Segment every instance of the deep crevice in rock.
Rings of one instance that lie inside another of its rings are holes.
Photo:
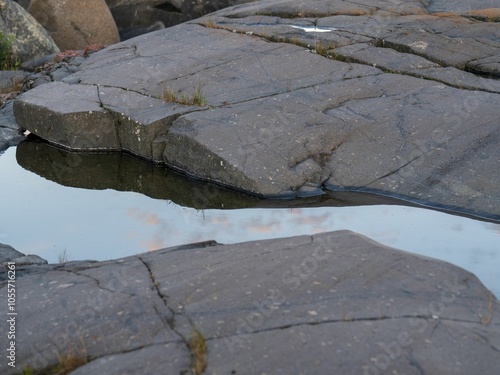
[[[152,285],[158,296],[163,303],[164,307],[171,315],[171,317],[167,317],[164,313],[160,311],[155,307],[155,311],[159,317],[164,323],[168,327],[179,337],[186,348],[190,356],[192,355],[190,346],[190,342],[189,338],[185,337],[177,328],[175,323],[176,315],[179,315],[175,310],[168,305],[168,297],[160,291],[159,283],[156,279],[152,270],[148,263],[140,256],[136,257],[141,261],[148,271]],[[190,325],[193,332],[195,327],[195,326],[190,318],[186,314],[184,316]],[[186,371],[190,371],[187,368]]]

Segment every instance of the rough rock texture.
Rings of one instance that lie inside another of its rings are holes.
[[[463,16],[461,12],[430,14],[420,1],[373,1],[364,3],[341,1],[315,1],[300,3],[284,0],[257,2],[226,9],[201,19],[122,42],[92,55],[81,64],[78,71],[59,82],[29,91],[15,101],[15,115],[20,124],[41,137],[62,146],[83,150],[121,149],[173,167],[190,175],[266,197],[320,194],[323,189],[374,192],[499,220],[500,202],[497,188],[500,184],[498,107],[500,103],[500,48],[498,24]],[[208,106],[190,106],[162,101],[164,91],[171,88],[178,97],[191,95],[200,88]]]
[[[38,370],[49,367],[68,354],[87,360],[71,374],[178,373],[190,368],[191,354],[187,343],[196,328],[204,337],[207,349],[205,358],[207,374],[329,374],[333,373],[352,374],[398,373],[403,374],[485,374],[500,366],[500,305],[493,295],[470,273],[444,262],[418,256],[383,246],[360,235],[346,231],[316,235],[223,246],[212,243],[177,247],[106,262],[76,262],[53,266],[19,267],[16,280],[18,321],[16,340],[17,367],[29,365]],[[0,294],[5,301],[6,281],[0,284]],[[3,361],[2,374],[14,374]],[[1,304],[0,311],[5,317],[7,304]]]
[[[12,48],[13,60],[18,62],[22,62],[60,51],[57,46],[42,26],[23,8],[18,4],[9,0],[0,0],[0,32],[4,34],[13,36]]]
[[[116,24],[104,0],[73,0],[69,1],[49,0],[32,0],[28,9],[29,12],[44,26],[61,50],[80,49],[84,49],[87,45],[100,44],[107,45],[119,42],[119,36]]]

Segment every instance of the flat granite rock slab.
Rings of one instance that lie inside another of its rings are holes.
[[[429,13],[427,1],[319,1],[299,3],[289,0],[255,2],[229,8],[187,23],[134,38],[93,53],[80,64],[77,71],[57,83],[37,87],[15,99],[14,110],[20,126],[59,145],[75,149],[124,150],[160,164],[165,164],[193,177],[210,181],[262,197],[292,197],[324,193],[326,189],[370,191],[436,207],[441,207],[500,221],[498,158],[495,146],[500,89],[498,78],[500,55],[498,24],[452,12],[452,5],[447,13]],[[198,89],[203,97],[203,106],[190,106],[162,101],[167,89],[180,97],[193,95]]]
[[[72,262],[65,265],[54,265],[52,270],[19,275],[16,281],[16,326],[17,370],[0,368],[5,375],[19,373],[18,369],[29,365],[38,370],[57,363],[59,358],[70,355],[86,359],[73,374],[104,373],[114,374],[163,373],[183,373],[191,368],[191,352],[187,343],[195,329],[203,335],[206,346],[206,374],[294,373],[299,374],[375,374],[389,371],[410,374],[432,373],[453,374],[489,373],[488,369],[500,367],[500,306],[497,299],[469,272],[442,261],[415,255],[379,244],[349,230],[313,235],[244,243],[232,245],[204,244],[176,247],[105,262]],[[0,286],[0,295],[4,298],[7,287],[5,281]],[[7,306],[2,304],[0,311],[5,316]],[[5,325],[1,325],[2,336],[6,338]]]
[[[256,38],[252,38],[216,29],[210,29],[194,24],[183,24],[170,29],[168,34],[163,30],[130,40],[91,55],[81,67],[81,71],[72,76],[84,84],[98,84],[115,87],[121,87],[159,97],[168,87],[177,92],[189,94],[199,85],[209,105],[219,105],[224,102],[236,102],[274,94],[286,90],[287,81],[305,85],[321,82],[321,78],[313,74],[314,67],[307,63],[293,46],[269,43]],[[297,64],[290,65],[293,70],[283,71],[281,64],[285,58],[296,60]],[[132,57],[130,50],[136,51]]]
[[[238,334],[276,329],[295,325],[328,322],[384,320],[417,316],[432,318],[435,314],[441,319],[454,319],[479,323],[479,317],[471,319],[470,312],[477,308],[478,301],[473,296],[483,292],[476,288],[476,278],[472,275],[456,275],[456,268],[446,263],[414,255],[380,245],[362,236],[345,231],[310,236],[293,237],[287,239],[258,241],[228,246],[216,246],[191,252],[194,258],[188,263],[183,262],[186,251],[171,251],[158,258],[155,253],[142,257],[158,280],[161,293],[169,296],[169,302],[176,313],[190,315],[202,333],[210,337],[231,337]],[[445,296],[455,301],[445,308],[439,301],[439,314],[431,313],[418,297]],[[482,297],[485,304],[488,300],[488,291]]]
[[[400,97],[397,87],[404,84],[408,95],[434,83],[401,76],[380,76],[376,69],[354,64],[345,72],[338,69],[337,78],[332,74],[332,82],[278,95],[257,101],[247,102],[205,112],[193,113],[182,117],[174,122],[167,137],[164,158],[167,164],[186,170],[191,164],[195,175],[259,194],[271,195],[296,194],[306,183],[318,186],[331,174],[330,169],[338,170],[339,161],[330,158],[331,154],[351,140],[358,140],[352,134],[364,126],[377,133],[381,141],[370,144],[362,152],[370,153],[375,148],[379,148],[375,157],[391,147],[400,148],[404,141],[399,131],[372,129],[389,123],[381,121],[374,124],[375,120],[369,120],[376,114],[363,116],[356,113],[340,113],[340,108],[367,103],[366,110],[371,112],[376,106],[373,102],[377,100],[384,101],[386,97]],[[368,183],[375,172],[381,176],[400,165],[397,160],[391,167],[392,158],[384,164],[380,163],[380,172],[373,171],[373,164],[366,167],[371,169],[358,183]],[[391,103],[391,107],[379,113],[386,116],[401,109]],[[345,177],[353,180],[357,170],[353,167]],[[206,155],[200,161],[197,155]],[[330,168],[329,159],[335,165]],[[358,141],[363,142],[364,136]]]

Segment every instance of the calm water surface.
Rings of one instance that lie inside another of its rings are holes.
[[[54,264],[64,252],[73,260],[93,259],[107,260],[176,245],[212,239],[225,244],[260,239],[275,238],[345,229],[360,233],[386,245],[450,262],[475,273],[489,289],[500,297],[500,225],[426,209],[397,205],[377,205],[283,208],[260,208],[266,201],[243,197],[235,193],[220,197],[195,182],[176,176],[168,186],[152,189],[172,177],[161,175],[164,170],[133,158],[131,169],[121,162],[111,161],[112,169],[107,168],[104,155],[88,160],[56,149],[34,152],[33,145],[23,143],[0,154],[0,194],[2,213],[0,217],[0,242],[10,245],[22,252],[37,254]],[[193,202],[174,190],[180,190],[189,197],[195,195]],[[249,208],[221,209],[228,206]],[[195,192],[188,190],[193,185]]]

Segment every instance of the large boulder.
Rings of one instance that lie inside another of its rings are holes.
[[[59,49],[47,32],[27,11],[18,4],[10,0],[0,0],[0,10],[1,14],[0,21],[0,33],[6,37],[12,39],[11,52],[12,52],[11,61],[14,65],[52,53],[59,52]]]
[[[106,262],[75,262],[57,266],[19,266],[16,272],[17,307],[16,344],[16,370],[4,365],[2,374],[16,374],[17,369],[29,366],[37,373],[50,373],[62,359],[73,358],[72,374],[188,374],[196,358],[207,374],[383,374],[387,373],[456,375],[487,374],[500,366],[500,305],[494,295],[473,275],[448,263],[414,255],[381,245],[353,232],[341,231],[315,235],[220,246],[213,242],[177,247]],[[7,286],[5,282],[0,288],[1,300],[6,301]],[[0,305],[0,314],[6,316],[7,302]],[[196,337],[199,350],[195,352],[192,339]]]
[[[70,1],[50,0],[32,0],[28,10],[47,30],[61,50],[78,49],[84,49],[87,45],[98,44],[107,45],[119,42],[119,36],[117,28],[113,18],[104,0],[74,0]]]

